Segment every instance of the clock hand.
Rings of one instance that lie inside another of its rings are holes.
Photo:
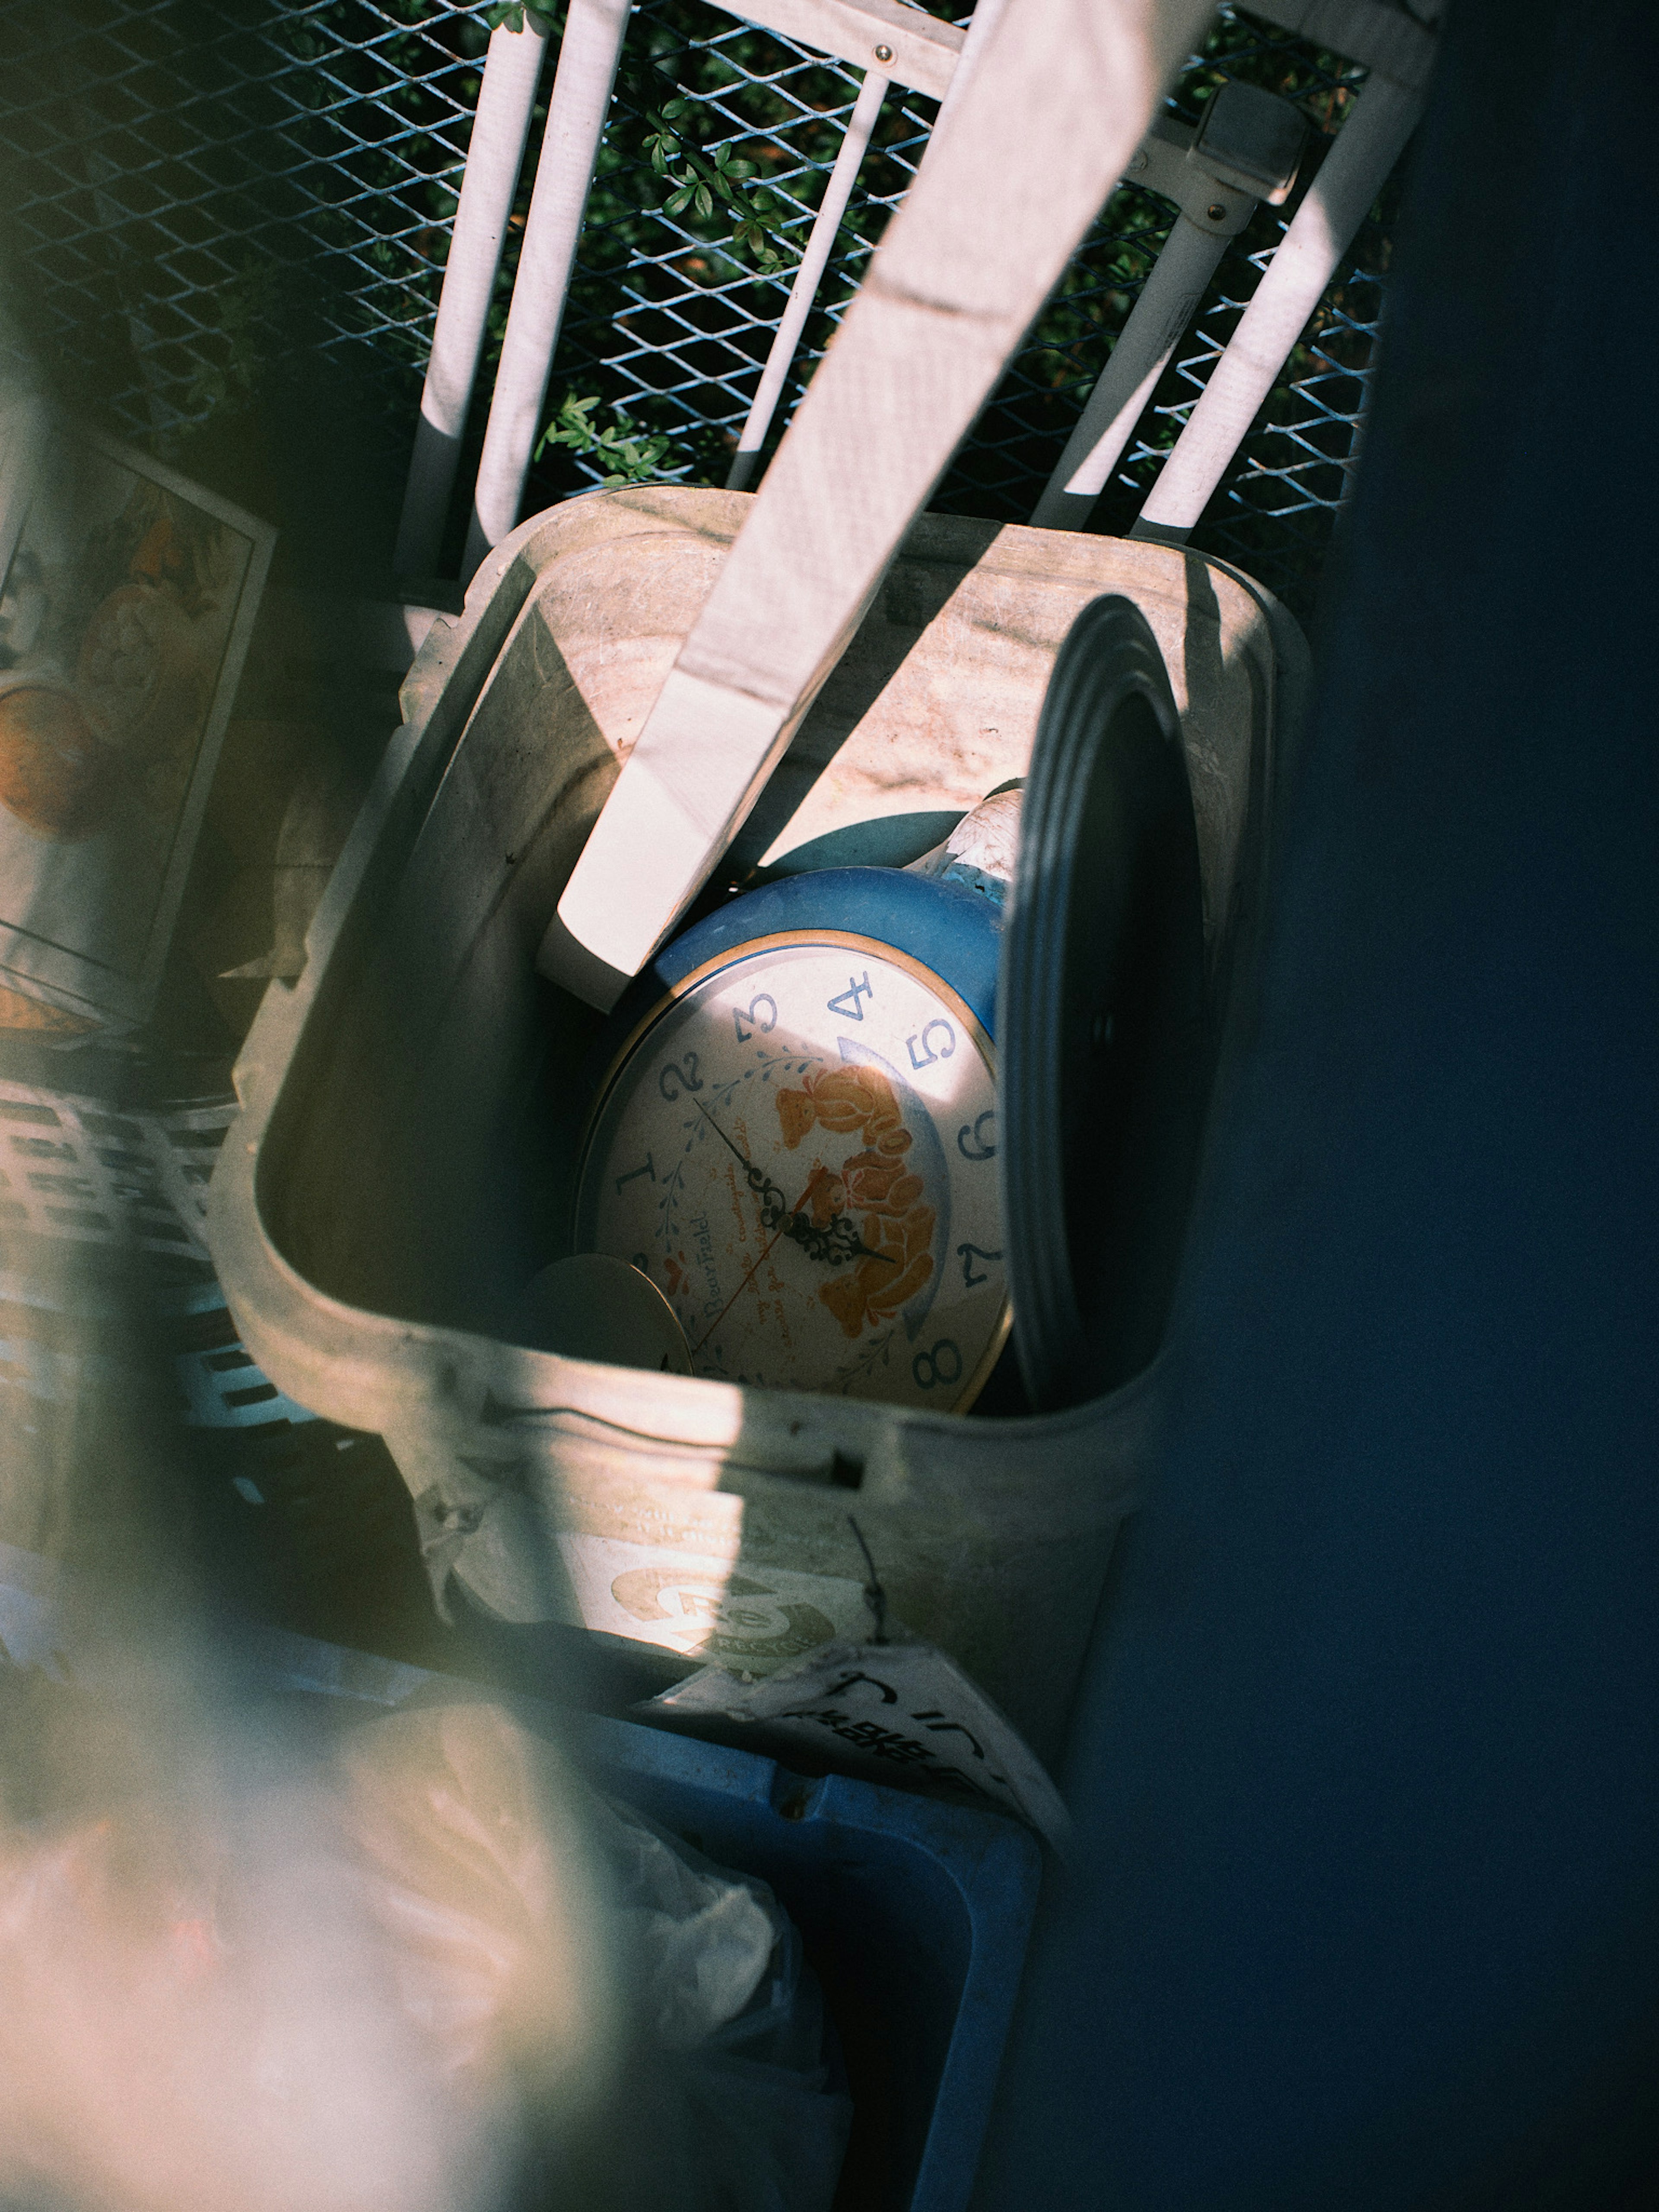
[[[750,1266],[720,1312],[697,1343],[689,1347],[689,1355],[693,1360],[707,1343],[783,1234],[781,1230],[769,1242]]]
[[[832,1215],[829,1223],[821,1226],[802,1211],[815,1186],[829,1171],[821,1167],[817,1169],[799,1206],[782,1225],[781,1233],[798,1243],[808,1257],[838,1267],[847,1259],[860,1256],[878,1259],[892,1266],[900,1264],[892,1255],[870,1249],[857,1237],[849,1217],[844,1213]]]
[[[845,1213],[832,1216],[830,1224],[821,1226],[798,1212],[783,1227],[781,1233],[799,1243],[808,1256],[838,1267],[846,1259],[861,1256],[880,1260],[890,1265],[900,1264],[893,1255],[868,1248],[854,1232],[850,1219]]]
[[[776,1218],[781,1219],[785,1210],[781,1191],[746,1156],[701,1101],[692,1097],[691,1102],[744,1168],[750,1189],[763,1197],[763,1226],[776,1226],[776,1221],[765,1218],[769,1200],[775,1199],[779,1210]]]
[[[774,1230],[796,1242],[810,1257],[838,1267],[846,1259],[864,1256],[898,1265],[893,1255],[872,1249],[853,1234],[850,1220],[845,1214],[834,1216],[830,1225],[815,1224],[801,1210],[823,1170],[817,1170],[799,1206],[789,1209],[781,1189],[744,1154],[702,1102],[693,1097],[691,1102],[743,1167],[750,1189],[761,1198],[761,1224],[763,1229]]]
[[[787,1233],[787,1228],[779,1228],[748,1269],[726,1304],[697,1344],[690,1347],[690,1356],[694,1358],[707,1343],[781,1237]],[[814,1171],[801,1200],[803,1206],[824,1170],[820,1167]],[[799,1218],[798,1208],[792,1218]]]

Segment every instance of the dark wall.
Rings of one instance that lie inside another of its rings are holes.
[[[1068,1778],[1084,1846],[1036,1955],[981,2194],[988,2207],[1600,2206],[1655,2202],[1659,1996],[1655,1239],[1659,1041],[1659,759],[1652,703],[1655,300],[1642,75],[1653,21],[1646,8],[1457,0],[1412,178],[1380,391],[1312,727],[1273,890],[1275,921],[1220,1117],[1169,1379],[1172,1427],[1091,1661]]]

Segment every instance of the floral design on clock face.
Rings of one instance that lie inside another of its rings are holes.
[[[921,965],[868,940],[824,935],[766,940],[690,978],[635,1036],[605,1086],[584,1147],[577,1201],[577,1246],[630,1260],[666,1294],[685,1330],[695,1373],[747,1384],[823,1390],[952,1411],[970,1402],[1007,1334],[996,1178],[994,1078],[988,1042],[960,1000]]]
[[[863,1252],[855,1265],[819,1283],[817,1295],[836,1316],[847,1337],[858,1340],[872,1319],[883,1320],[899,1311],[929,1280],[935,1268],[932,1244],[936,1213],[925,1201],[925,1183],[903,1158],[914,1144],[889,1082],[878,1068],[854,1064],[808,1075],[800,1090],[780,1089],[776,1109],[787,1147],[796,1150],[816,1126],[830,1134],[859,1133],[864,1147],[843,1158],[839,1171],[825,1176],[814,1190],[813,1218],[857,1215]]]

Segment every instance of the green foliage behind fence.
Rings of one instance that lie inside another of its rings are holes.
[[[354,557],[383,558],[392,527],[489,24],[505,11],[450,0],[15,0],[0,14],[0,190],[12,216],[1,252],[13,318],[54,382],[125,430],[271,508],[302,538],[320,496],[334,531],[349,507]],[[692,0],[641,0],[598,168],[529,495],[532,506],[618,476],[720,482],[858,88],[857,74]],[[1342,486],[1380,308],[1389,225],[1376,220],[1362,235],[1198,534],[1307,611]],[[1013,520],[1026,516],[1168,231],[1169,204],[1128,184],[1114,193],[939,491],[941,507]],[[1102,502],[1105,526],[1126,527],[1293,208],[1263,211],[1230,252]],[[773,435],[781,434],[921,155],[934,105],[896,88],[886,100]],[[1322,136],[1339,128],[1359,72],[1230,8],[1174,95],[1187,117],[1229,76],[1294,98]],[[469,435],[477,450],[545,111],[539,109],[492,312],[484,379]]]

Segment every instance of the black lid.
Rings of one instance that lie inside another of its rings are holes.
[[[1194,814],[1177,714],[1160,651],[1146,618],[1127,599],[1097,599],[1076,620],[1057,659],[1041,714],[1024,802],[1019,854],[999,982],[1000,1150],[1006,1246],[1018,1361],[1034,1407],[1042,1412],[1082,1402],[1131,1378],[1158,1351],[1173,1293],[1196,1165],[1209,1066],[1201,885]]]

